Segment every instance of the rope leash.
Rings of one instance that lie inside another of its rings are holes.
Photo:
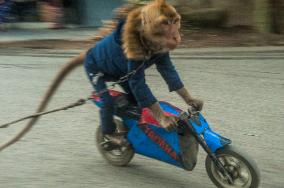
[[[13,121],[2,125],[0,125],[0,129],[7,128],[11,125],[15,124],[17,123],[28,119],[37,117],[61,111],[63,111],[79,106],[83,105],[88,101],[92,99],[93,98],[89,97],[86,99],[80,99],[76,102],[66,106],[48,111],[44,112],[36,113]],[[109,91],[109,89],[113,88],[118,84],[122,83],[126,81],[135,74],[136,74],[136,72],[144,66],[144,61],[137,69],[132,71],[128,73],[117,81],[110,85],[110,87],[108,87],[96,93],[99,96]]]
[[[15,124],[17,123],[28,119],[37,117],[61,111],[63,111],[79,106],[83,105],[88,101],[92,99],[93,98],[89,97],[86,99],[80,99],[76,102],[66,106],[48,111],[37,113],[27,116],[2,125],[0,125],[0,129],[7,128],[11,125]],[[137,69],[132,71],[128,73],[117,81],[110,85],[110,87],[108,87],[96,93],[99,96],[109,91],[109,89],[113,88],[118,84],[122,83],[126,81],[135,74],[136,74],[136,72],[144,66],[144,61]]]
[[[92,99],[93,98],[89,97],[86,99],[80,99],[76,102],[66,106],[48,111],[36,113],[13,121],[2,125],[0,125],[0,129],[7,128],[12,125],[17,123],[28,119],[37,117],[61,111],[63,111],[80,106],[86,104],[86,102]],[[100,96],[104,93],[109,91],[109,89],[111,89],[115,87],[116,85],[127,81],[133,76],[142,68],[143,68],[145,64],[145,59],[136,69],[119,78],[119,79],[108,87],[96,93],[99,97]],[[103,76],[103,74],[101,75],[94,75],[92,76],[93,78],[97,76]],[[159,56],[152,61],[154,61],[159,58],[161,57]],[[95,84],[94,82],[93,84]]]
[[[86,104],[87,101],[91,100],[90,96],[89,98],[85,99],[79,99],[77,102],[69,104],[69,105],[59,108],[44,112],[37,113],[21,118],[5,124],[1,125],[0,124],[0,129],[3,128],[7,128],[12,125],[25,120],[28,119],[36,117],[45,115],[56,112],[61,111],[69,110],[69,109],[73,108]]]

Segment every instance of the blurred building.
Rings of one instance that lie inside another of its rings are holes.
[[[102,20],[105,20],[111,18],[113,13],[113,9],[114,9],[120,6],[124,3],[126,3],[122,0],[68,0],[72,2],[70,5],[71,5],[71,11],[68,12],[72,12],[72,6],[73,8],[73,12],[77,12],[76,13],[80,19],[80,21],[79,19],[80,24],[87,26],[99,26],[102,24]],[[70,16],[72,17],[72,13]]]
[[[8,1],[12,2],[11,8],[12,10],[11,12],[14,18],[13,21],[18,23],[18,22],[33,23],[42,21],[43,22],[51,22],[63,24],[73,24],[83,26],[101,26],[103,20],[111,18],[113,13],[113,10],[125,2],[122,0],[105,0],[107,1],[99,0],[1,0],[4,1]]]
[[[113,9],[117,8],[118,7],[124,3],[124,0],[105,0],[107,1],[99,0],[62,0],[62,7],[64,18],[64,23],[69,24],[78,24],[84,26],[93,26],[97,27],[102,25],[102,21],[111,18],[113,13]]]
[[[103,20],[108,19],[112,17],[113,9],[117,8],[118,7],[122,4],[123,4],[123,0],[109,0],[105,1],[99,0],[57,0],[58,4],[53,6],[57,8],[57,12],[60,11],[62,17],[57,19],[60,19],[62,23],[67,24],[77,24],[83,26],[101,26]],[[47,12],[45,17],[51,17],[55,15],[50,11],[48,12]]]

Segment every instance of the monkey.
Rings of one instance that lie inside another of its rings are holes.
[[[169,5],[165,0],[154,0],[143,6],[125,6],[118,10],[118,16],[112,22],[107,22],[104,28],[100,29],[97,36],[93,38],[94,42],[94,46],[86,51],[82,52],[79,56],[73,58],[58,72],[45,94],[36,111],[37,113],[44,111],[55,92],[67,75],[79,66],[84,65],[88,77],[98,94],[102,89],[106,89],[106,82],[110,80],[117,80],[122,76],[130,71],[137,71],[126,83],[121,85],[126,92],[136,101],[141,108],[145,107],[149,108],[156,119],[165,129],[169,130],[176,125],[176,121],[173,117],[165,116],[157,100],[149,88],[145,81],[144,70],[154,64],[168,85],[170,91],[176,91],[181,98],[189,105],[193,106],[200,110],[202,109],[203,101],[192,97],[184,86],[180,78],[169,57],[169,51],[174,50],[181,41],[180,29],[181,17],[173,6]],[[100,111],[102,127],[105,135],[110,139],[117,143],[121,143],[121,138],[117,138],[113,133],[114,129],[112,99],[107,91],[100,96],[106,104]],[[0,146],[0,151],[20,140],[33,126],[39,119],[39,117],[33,117],[27,124],[18,134],[9,141]],[[96,78],[97,82],[93,84],[94,76],[103,72],[103,76]],[[140,71],[136,68],[143,65]]]

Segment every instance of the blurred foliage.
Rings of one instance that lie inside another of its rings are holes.
[[[252,29],[256,29],[258,31],[263,32],[284,33],[284,0],[217,0],[166,0],[170,3],[176,6],[176,7],[182,16],[184,23],[188,23],[190,25],[205,27],[244,27]],[[145,4],[151,0],[126,0],[127,2],[137,4]]]

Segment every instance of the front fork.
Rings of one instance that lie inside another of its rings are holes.
[[[203,138],[197,134],[194,134],[196,139],[197,139],[198,142],[206,152],[214,163],[216,167],[221,173],[225,178],[227,182],[231,185],[233,184],[233,179],[229,172],[228,171],[217,157],[215,153],[211,151],[211,150],[208,146]]]
[[[217,149],[218,149],[227,145],[231,143],[231,140],[228,139],[221,136],[217,134],[212,131],[211,130],[208,125],[204,118],[198,113],[196,113],[192,115],[188,115],[187,113],[183,113],[179,118],[178,124],[181,129],[184,129],[185,127],[189,128],[190,131],[197,141],[202,147],[209,156],[214,163],[216,167],[221,173],[225,178],[229,184],[233,184],[233,179],[229,172],[228,171],[217,157],[215,153]],[[203,126],[203,129],[201,133],[199,128],[199,132],[197,132],[195,128],[196,125],[201,127]]]

